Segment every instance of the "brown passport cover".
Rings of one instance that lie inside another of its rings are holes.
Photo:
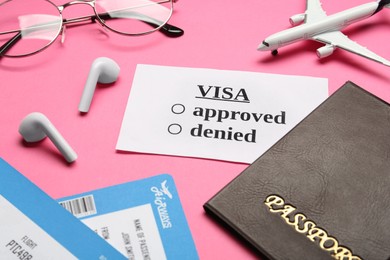
[[[377,98],[351,82],[347,82],[293,129],[204,205],[205,211],[231,228],[260,252],[271,259],[334,259],[331,252],[321,249],[318,238],[313,242],[304,234],[299,233],[282,218],[280,213],[272,213],[264,202],[269,195],[277,194],[296,209],[295,213],[301,213],[337,240],[339,245],[347,247],[354,255],[367,260],[390,260],[390,109],[389,104]],[[331,247],[331,243],[324,246]]]

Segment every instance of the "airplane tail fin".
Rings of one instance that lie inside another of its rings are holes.
[[[372,14],[375,14],[382,10],[384,7],[389,8],[390,8],[390,0],[378,0],[377,3],[378,1],[378,6],[377,10]]]
[[[382,9],[383,7],[390,8],[390,0],[380,0],[378,1],[379,5],[378,8]]]

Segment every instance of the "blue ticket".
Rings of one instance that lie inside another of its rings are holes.
[[[6,162],[0,158],[0,246],[0,259],[30,260],[37,259],[85,259],[108,260],[125,259],[125,257],[70,214],[65,210],[61,206],[25,177]]]
[[[171,176],[166,173],[149,178],[96,190],[58,200],[60,204],[83,222],[129,259],[150,259],[154,260],[175,259],[199,259],[180,201],[174,182]]]

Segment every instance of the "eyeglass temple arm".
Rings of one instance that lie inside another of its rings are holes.
[[[22,34],[20,30],[17,34],[4,44],[1,46],[0,47],[0,59],[2,55],[2,54],[6,53],[8,50],[22,38]]]

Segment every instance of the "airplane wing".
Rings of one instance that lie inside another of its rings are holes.
[[[372,60],[383,64],[390,67],[390,61],[387,60],[355,42],[349,39],[346,35],[339,31],[335,31],[333,32],[329,32],[320,34],[316,36],[312,37],[312,39],[325,44],[334,46],[339,48],[353,53],[367,58]]]
[[[319,0],[307,0],[306,3],[306,13],[305,11],[306,17],[305,22],[308,23],[310,23],[318,21],[323,19],[328,16],[327,15],[325,11],[323,10],[321,1]]]

